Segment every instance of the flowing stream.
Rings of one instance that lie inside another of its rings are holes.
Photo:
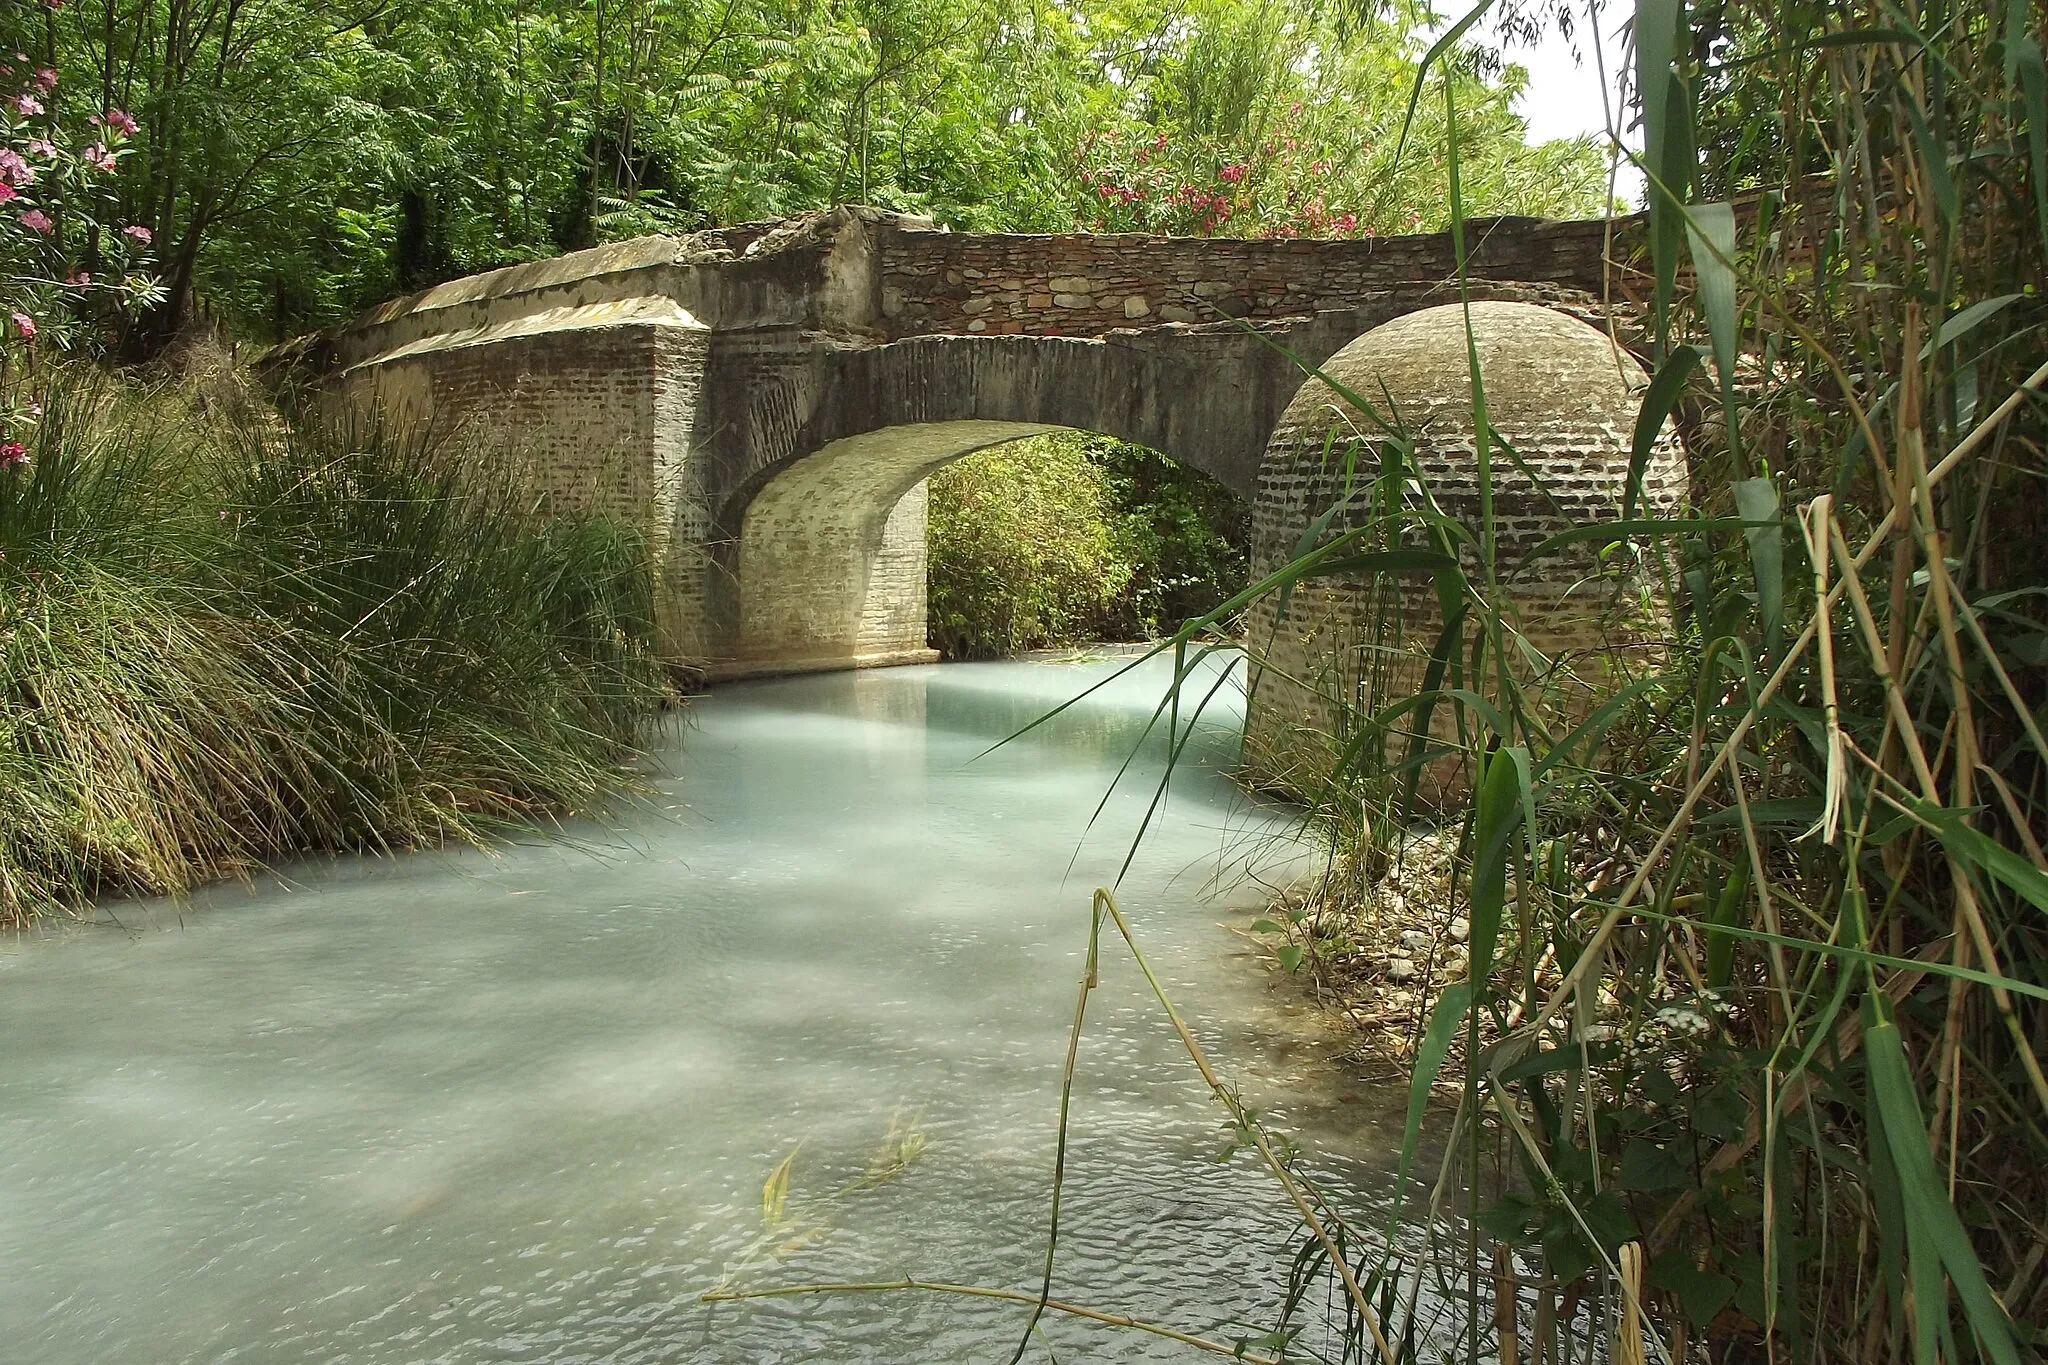
[[[734,685],[698,702],[665,747],[650,808],[503,851],[318,862],[178,904],[117,903],[97,923],[0,944],[0,1358],[10,1362],[1007,1361],[1027,1314],[1019,1305],[907,1291],[705,1303],[709,1287],[905,1277],[1035,1290],[1044,1244],[1060,1077],[1094,887],[1116,877],[1163,769],[1156,735],[1092,821],[1157,703],[1167,674],[1150,663],[1007,746],[990,744],[1112,672],[1098,659],[898,669]],[[1277,1190],[1247,1154],[1219,1164],[1222,1119],[1119,941],[1108,940],[1079,1058],[1056,1296],[1228,1339],[1270,1328],[1296,1226]],[[1286,811],[1250,800],[1218,773],[1234,756],[1239,710],[1226,686],[1185,756],[1119,893],[1145,948],[1222,1070],[1312,1147],[1323,1176],[1360,1193],[1379,1187],[1400,1119],[1321,1060],[1313,1020],[1228,931],[1299,856]],[[1199,1360],[1187,1346],[1051,1315],[1027,1360]],[[764,1185],[793,1151],[776,1218],[764,1213]]]

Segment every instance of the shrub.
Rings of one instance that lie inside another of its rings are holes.
[[[950,658],[982,658],[1091,639],[1145,640],[1213,608],[1242,587],[1247,570],[1248,509],[1223,486],[1146,448],[1099,435],[1069,432],[1017,441],[968,456],[931,479],[929,641]]]
[[[1088,456],[1085,436],[1061,432],[1004,444],[964,458],[933,477],[930,484],[929,639],[949,659],[985,658],[1088,639],[1130,581],[1134,569],[1118,530],[1108,477]]]
[[[1130,585],[1119,608],[1104,624],[1109,638],[1148,639],[1174,630],[1187,620],[1206,614],[1245,587],[1249,572],[1249,505],[1223,485],[1146,447],[1103,437],[1090,437],[1090,456],[1105,472],[1119,515],[1119,537],[1133,566]]]

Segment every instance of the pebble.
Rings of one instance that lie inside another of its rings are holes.
[[[1456,941],[1463,942],[1469,938],[1470,932],[1470,926],[1469,921],[1463,918],[1454,918],[1451,923],[1450,930],[1451,937]]]
[[[1426,947],[1429,941],[1429,935],[1422,931],[1411,929],[1402,931],[1400,937],[1404,946],[1412,950],[1419,950]]]
[[[1409,958],[1394,958],[1388,964],[1387,972],[1389,980],[1395,983],[1403,983],[1413,980],[1418,974],[1417,965]]]

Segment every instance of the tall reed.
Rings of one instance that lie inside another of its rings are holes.
[[[1476,794],[1452,828],[1463,870],[1444,913],[1470,920],[1470,963],[1417,1022],[1404,1171],[1437,1083],[1456,1075],[1462,1094],[1428,1203],[1440,1286],[1457,1310],[1443,1345],[1462,1359],[2019,1361],[2048,1347],[2048,985],[2048,860],[2045,855],[2048,558],[2040,540],[2048,342],[2039,290],[2048,254],[2048,103],[2038,7],[1867,4],[1821,10],[1753,3],[1690,11],[1677,0],[1638,0],[1632,34],[1651,203],[1639,250],[1613,288],[1644,314],[1653,373],[1636,454],[1670,414],[1684,427],[1696,481],[1692,514],[1646,525],[1624,501],[1604,539],[1662,565],[1681,609],[1663,669],[1563,738],[1539,727],[1515,667],[1516,615],[1490,557],[1448,567],[1472,633],[1433,662],[1442,688],[1343,720],[1349,730],[1415,736],[1414,762],[1463,756]],[[1376,747],[1336,745],[1308,792],[1367,863],[1408,821],[1401,767]],[[1255,597],[1331,571],[1392,581],[1360,548],[1428,544],[1441,514],[1412,501],[1344,517]],[[1418,699],[1457,711],[1464,740],[1447,743],[1413,720]],[[1390,431],[1357,445],[1362,481],[1400,446]],[[1475,423],[1486,450],[1484,380],[1474,363]],[[1494,544],[1483,495],[1472,543]]]
[[[1336,719],[1316,761],[1286,775],[1321,820],[1333,850],[1283,967],[1349,951],[1345,919],[1413,828],[1416,777],[1425,765],[1463,766],[1473,797],[1446,822],[1458,872],[1436,913],[1468,921],[1469,952],[1413,1024],[1401,1181],[1410,1179],[1433,1094],[1451,1082],[1459,1098],[1427,1200],[1408,1200],[1435,1250],[1418,1263],[1392,1257],[1393,1228],[1331,1246],[1342,1205],[1318,1194],[1279,1330],[1255,1344],[1310,1352],[1301,1317],[1333,1295],[1341,1359],[2017,1362],[2048,1350],[2048,855],[2048,546],[2039,538],[2048,411],[2048,88],[2038,7],[2002,0],[1978,9],[1876,3],[1820,10],[1751,2],[1691,11],[1679,0],[1637,0],[1630,27],[1650,207],[1644,223],[1617,225],[1612,302],[1642,318],[1650,367],[1629,485],[1611,516],[1558,537],[1637,557],[1668,583],[1677,608],[1661,664],[1562,735],[1541,723],[1491,511],[1495,452],[1476,349],[1471,374],[1481,487],[1476,520],[1453,524],[1419,486],[1400,423],[1331,380],[1351,412],[1327,450],[1357,474],[1286,566],[1180,632],[1170,646],[1183,681],[1237,610],[1330,577],[1396,607],[1402,576],[1429,573],[1461,627],[1422,641],[1423,691],[1359,709],[1360,687],[1413,640],[1374,622],[1313,679]],[[1693,508],[1679,516],[1642,516],[1641,469],[1667,417],[1680,422],[1694,473]],[[1207,701],[1177,685],[1160,710],[1169,726]],[[1482,2],[1444,36],[1431,64],[1490,6]],[[1446,167],[1463,242],[1455,140]]]
[[[498,823],[591,809],[626,787],[619,761],[667,690],[652,651],[651,579],[635,534],[603,520],[538,516],[483,457],[372,432],[353,436],[287,427],[261,415],[209,420],[173,391],[139,391],[74,377],[48,392],[23,463],[0,472],[0,816],[0,923],[78,908],[102,892],[171,893],[291,852],[483,840]]]

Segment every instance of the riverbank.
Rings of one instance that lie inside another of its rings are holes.
[[[1431,1005],[1445,988],[1466,980],[1470,924],[1457,894],[1456,834],[1417,824],[1385,859],[1362,871],[1344,867],[1349,858],[1340,854],[1280,891],[1263,911],[1239,928],[1267,966],[1321,1011],[1342,1037],[1335,1057],[1365,1084],[1406,1086]],[[1439,1078],[1454,1086],[1454,1073]]]
[[[372,433],[352,438],[293,428],[246,394],[225,405],[170,386],[148,389],[80,376],[52,387],[0,472],[0,785],[0,926],[81,911],[100,895],[176,893],[293,853],[479,842],[506,825],[594,809],[630,787],[623,759],[670,691],[652,652],[651,575],[635,535],[593,517],[541,517],[464,453]]]

